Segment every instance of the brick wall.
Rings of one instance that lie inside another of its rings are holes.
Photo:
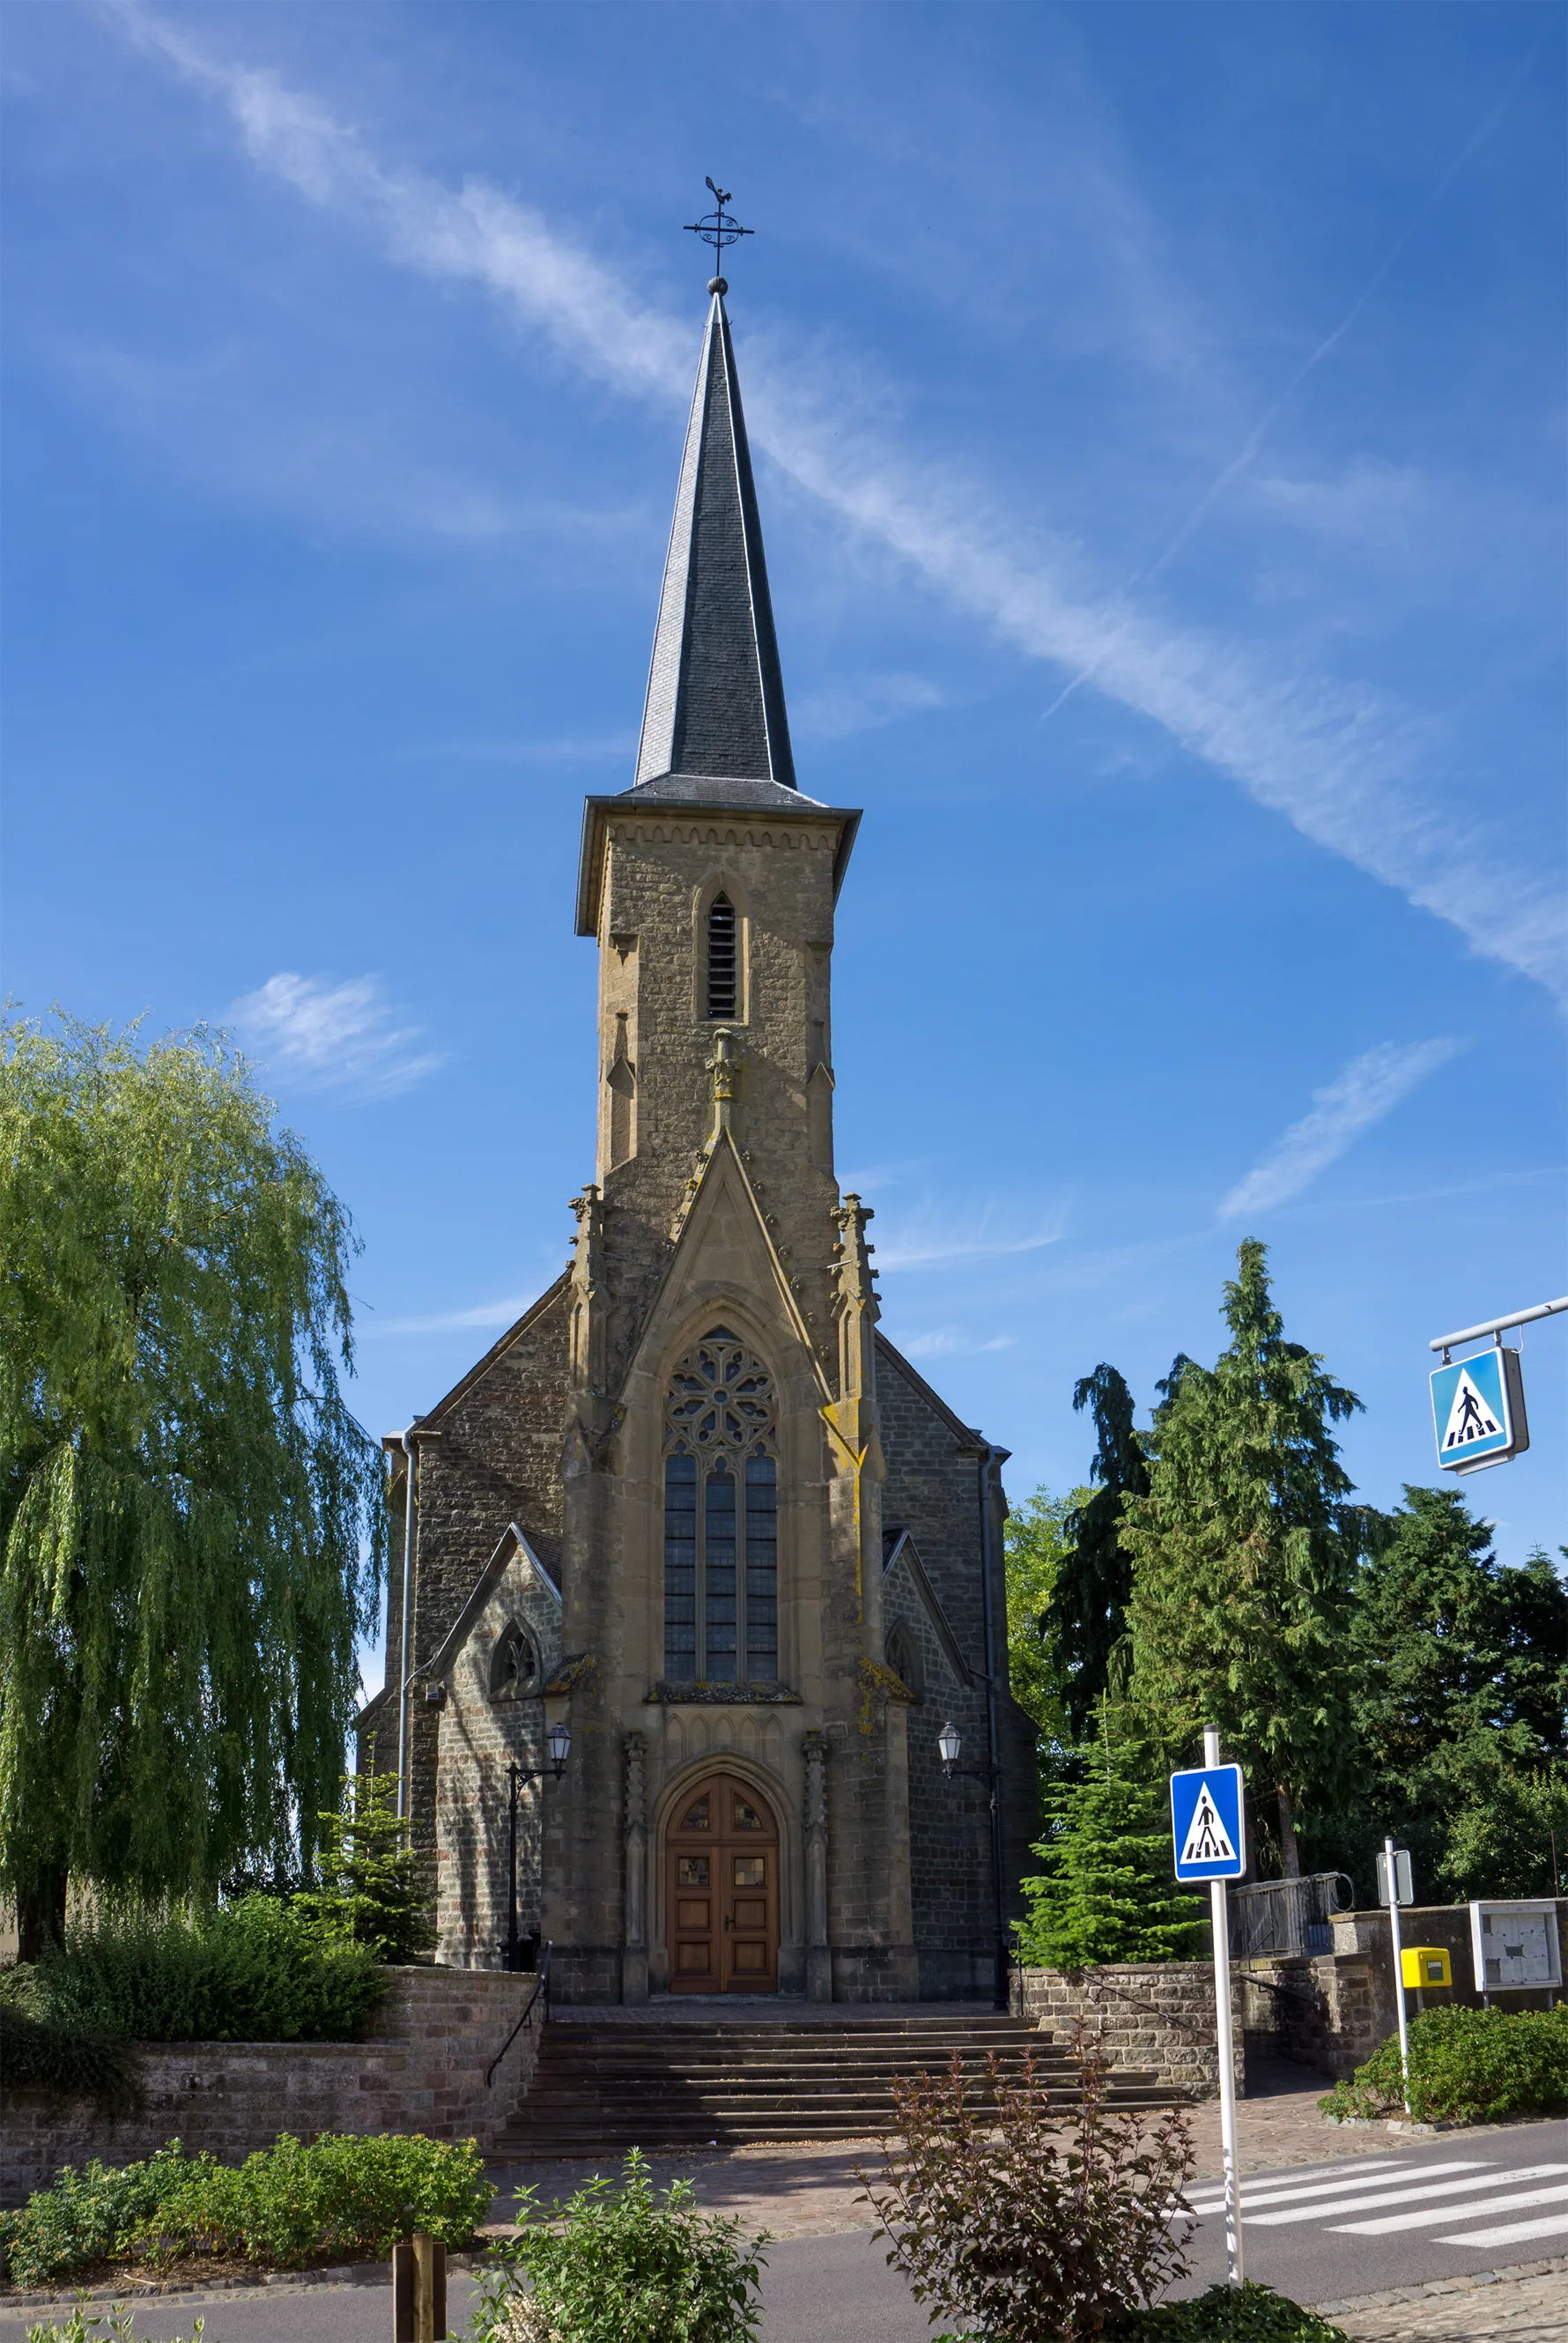
[[[1220,2075],[1212,1966],[1205,1962],[1113,1965],[1071,1972],[1027,1967],[1013,1974],[1012,2008],[1060,2040],[1065,2039],[1080,2017],[1099,2030],[1112,2067],[1150,2069],[1157,2081],[1206,2098],[1218,2093]],[[1240,1993],[1232,1992],[1232,2060],[1238,2095],[1244,2093],[1244,2049]]]
[[[19,2203],[63,2166],[94,2157],[116,2165],[144,2157],[173,2137],[235,2164],[286,2130],[308,2139],[324,2131],[419,2133],[443,2139],[474,2137],[487,2146],[513,2114],[538,2062],[538,2024],[525,2026],[487,2087],[484,2075],[524,2007],[535,1980],[528,1976],[419,1968],[396,1970],[365,2042],[342,2045],[204,2043],[144,2045],[139,2053],[146,2104],[140,2113],[112,2122],[89,2100],[62,2100],[34,2091],[0,2091],[0,2202]]]

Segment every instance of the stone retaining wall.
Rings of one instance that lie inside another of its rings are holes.
[[[1386,1909],[1336,1915],[1332,1954],[1249,1961],[1241,1972],[1245,2030],[1253,2043],[1336,2079],[1348,2077],[1398,2029],[1390,1922]],[[1483,1997],[1474,1984],[1469,1907],[1461,1906],[1404,1907],[1401,1915],[1402,1941],[1406,1947],[1443,1947],[1450,1953],[1453,1986],[1425,1992],[1423,2006],[1482,2006]],[[1546,2007],[1553,1996],[1542,1991],[1493,1994],[1493,2006],[1511,2010]],[[1559,1900],[1557,1913],[1564,1970],[1568,1974],[1568,1900]],[[1422,1999],[1412,1991],[1407,1996],[1407,2013],[1413,2017]]]
[[[113,2165],[141,2158],[173,2137],[235,2164],[287,2130],[308,2140],[323,2131],[418,2133],[442,2139],[473,2137],[487,2147],[515,2111],[538,2064],[540,2011],[522,2032],[487,2087],[486,2071],[518,2019],[536,1981],[531,1976],[417,1966],[393,1970],[366,2040],[352,2044],[186,2043],[139,2046],[145,2105],[138,2113],[115,2121],[89,2100],[62,2100],[38,2091],[0,2089],[0,2203],[18,2203],[62,2167],[96,2157]]]
[[[1212,1966],[1206,1961],[1112,1965],[1070,1972],[1028,1967],[1013,1972],[1012,2009],[1062,2041],[1080,2017],[1099,2029],[1112,2066],[1148,2069],[1157,2081],[1206,2098],[1218,2093],[1220,2075]],[[1245,2063],[1240,1993],[1232,1991],[1232,2064],[1238,2095],[1244,2093]]]

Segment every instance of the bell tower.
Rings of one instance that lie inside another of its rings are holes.
[[[604,1203],[609,1372],[626,1360],[717,1131],[729,1130],[744,1154],[803,1315],[826,1343],[831,1321],[825,1228],[839,1202],[833,1163],[830,971],[835,904],[860,816],[807,798],[796,783],[757,500],[721,277],[713,280],[660,597],[634,786],[623,794],[587,800],[579,878],[578,930],[595,939],[599,955],[598,1189]]]

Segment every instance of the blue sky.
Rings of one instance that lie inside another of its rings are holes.
[[[653,6],[14,5],[7,10],[7,986],[31,1008],[233,1026],[357,1220],[361,1415],[377,1433],[430,1404],[560,1267],[592,1150],[594,952],[570,931],[581,795],[628,786],[708,264],[688,235],[711,170],[757,231],[729,272],[802,787],[868,812],[841,903],[835,997],[839,1168],[875,1206],[886,1326],[965,1414],[1013,1450],[1012,1494],[1082,1479],[1091,1443],[1070,1384],[1109,1358],[1148,1403],[1174,1351],[1214,1355],[1221,1286],[1241,1235],[1266,1239],[1288,1327],[1366,1400],[1345,1456],[1370,1499],[1433,1477],[1426,1338],[1563,1290],[1563,16],[1540,6]],[[1535,1448],[1473,1485],[1510,1558],[1563,1536],[1568,1322],[1525,1337]]]

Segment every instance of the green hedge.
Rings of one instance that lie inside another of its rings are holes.
[[[1470,2123],[1500,2120],[1512,2116],[1550,2114],[1568,2106],[1568,2006],[1547,2012],[1440,2007],[1419,2014],[1410,2023],[1409,2112],[1418,2120]],[[1325,2113],[1341,2117],[1374,2117],[1404,2113],[1398,2036],[1385,2042],[1349,2081],[1342,2082],[1319,2102]]]
[[[1219,2283],[1199,2297],[1136,2312],[1105,2330],[1118,2343],[1346,2343],[1343,2331],[1265,2286],[1250,2281],[1237,2290]]]
[[[421,2230],[457,2248],[467,2243],[488,2210],[492,2194],[477,2142],[438,2143],[421,2137],[326,2135],[310,2146],[286,2134],[235,2169],[206,2155],[188,2156],[176,2140],[147,2160],[114,2170],[95,2160],[80,2172],[68,2168],[18,2211],[0,2214],[0,2261],[11,2284],[25,2288],[71,2276],[99,2262],[134,2259],[164,2268],[192,2254],[206,2253],[281,2268],[384,2257],[397,2238]]]
[[[357,2038],[386,1983],[373,1954],[359,1944],[327,1938],[305,1916],[272,1898],[255,1894],[192,1919],[111,1921],[69,1933],[64,1950],[49,1948],[32,1973],[15,1973],[7,1996],[35,2018],[83,2035],[146,2041],[204,2040],[339,2041]]]
[[[139,2104],[139,2080],[134,2054],[126,2043],[99,2030],[32,2013],[24,2006],[0,1998],[0,2076],[7,2088],[43,2088],[58,2094],[95,2098],[107,2112],[125,2115]]]

